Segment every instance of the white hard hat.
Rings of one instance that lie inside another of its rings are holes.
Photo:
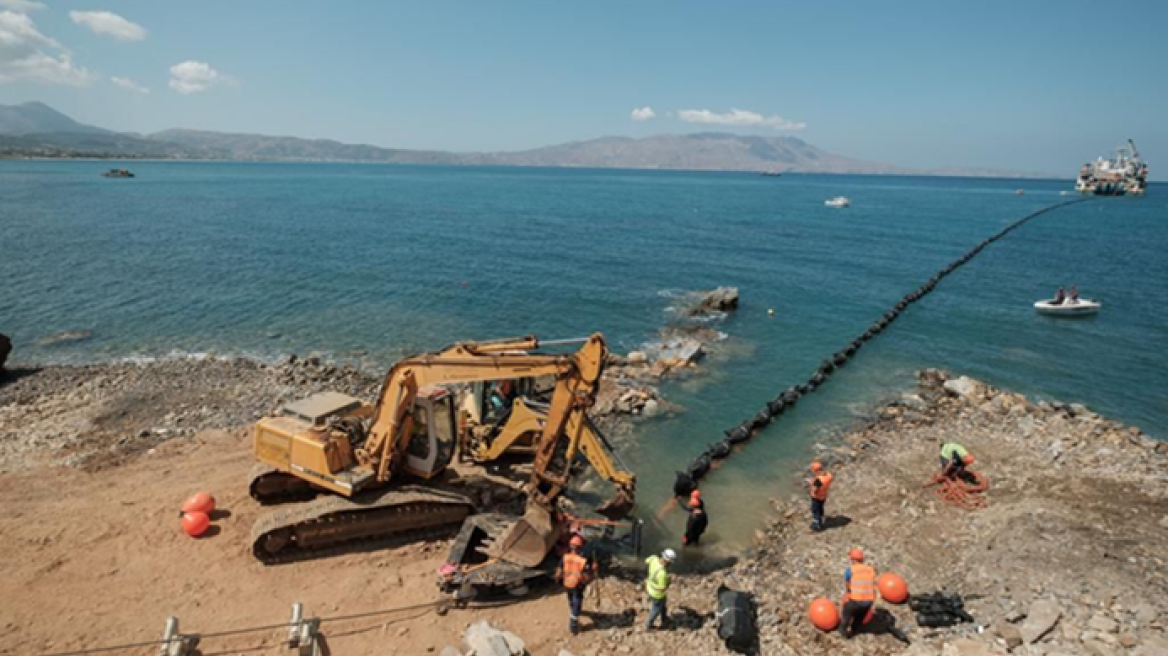
[[[671,549],[667,548],[662,553],[662,558],[666,561],[672,561],[676,560],[677,556],[675,552]]]

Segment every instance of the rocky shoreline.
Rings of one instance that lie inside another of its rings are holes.
[[[579,654],[636,653],[730,653],[715,635],[715,592],[722,584],[751,593],[756,602],[761,654],[905,655],[1144,656],[1168,654],[1168,605],[1164,600],[1168,536],[1168,444],[1074,404],[1029,401],[1024,397],[937,370],[921,371],[919,389],[880,409],[872,421],[834,444],[821,446],[820,457],[837,477],[828,505],[829,529],[819,534],[808,531],[808,505],[802,495],[773,500],[778,519],[757,531],[754,552],[731,570],[679,576],[671,597],[677,626],[674,631],[645,633],[634,627],[600,629],[596,640]],[[914,644],[907,647],[889,635],[862,634],[850,641],[812,628],[805,613],[813,597],[839,598],[848,549],[862,546],[877,570],[900,573],[915,593],[943,591],[962,595],[975,622],[939,629],[920,629],[909,607],[879,604]],[[978,456],[977,468],[991,480],[988,508],[971,512],[941,503],[924,485],[937,467],[937,446],[940,438],[960,441]],[[607,588],[600,612],[641,610],[637,583],[621,582],[618,594]]]
[[[0,365],[0,472],[46,463],[94,468],[120,463],[174,437],[191,437],[203,430],[245,430],[257,419],[287,403],[326,390],[336,391],[372,401],[376,399],[384,376],[315,356],[287,356],[276,364],[245,358],[220,358],[211,356],[81,365],[38,365],[10,363],[5,371]],[[649,417],[683,410],[665,400],[658,389],[663,379],[695,373],[699,360],[722,336],[704,322],[737,308],[739,292],[734,287],[688,294],[676,320],[666,325],[644,351],[611,355],[591,414],[601,430],[616,438],[630,433],[632,417]],[[87,331],[68,331],[41,338],[53,341],[68,340]],[[0,355],[8,356],[12,344],[0,334]]]

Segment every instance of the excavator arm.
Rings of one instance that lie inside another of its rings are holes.
[[[601,334],[595,334],[584,340],[564,340],[543,345],[584,342],[583,346],[574,354],[528,354],[542,344],[533,336],[483,342],[464,342],[455,344],[436,353],[419,355],[400,361],[391,368],[382,387],[364,443],[356,452],[358,464],[375,470],[377,482],[387,482],[398,469],[411,437],[410,413],[420,389],[433,385],[509,380],[554,374],[558,381],[550,408],[561,408],[559,426],[551,430],[561,431],[567,415],[565,410],[576,403],[574,395],[584,391],[589,405],[608,351]],[[418,472],[426,477],[437,472]],[[543,432],[546,437],[550,421]]]
[[[617,490],[616,496],[598,509],[598,513],[614,519],[627,516],[635,503],[635,478],[619,460],[615,450],[586,414],[576,414],[570,416],[564,432],[569,437],[565,450],[564,457],[567,462],[573,462],[577,454],[582,455],[600,477],[612,484]],[[533,435],[541,436],[548,417],[549,405],[519,398],[515,401],[507,419],[488,444],[480,444],[470,455],[475,462],[494,461],[506,453],[512,453],[521,450],[515,446]],[[582,420],[584,426],[575,425]]]

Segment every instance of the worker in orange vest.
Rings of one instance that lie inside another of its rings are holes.
[[[812,517],[811,530],[818,532],[824,529],[825,505],[833,478],[832,473],[825,470],[820,461],[815,460],[808,466],[813,476],[805,480],[809,492]]]
[[[591,582],[594,571],[593,563],[582,555],[583,548],[585,543],[584,538],[577,534],[572,536],[569,543],[569,552],[564,555],[561,564],[556,573],[556,579],[561,580],[566,591],[570,606],[570,632],[575,636],[579,631],[579,618],[587,584]]]
[[[877,576],[875,570],[864,563],[864,554],[862,550],[855,548],[849,551],[850,566],[845,570],[846,603],[842,606],[840,632],[849,639],[862,628],[865,619],[871,611],[876,600],[877,588]]]
[[[687,508],[690,514],[687,520],[686,529],[682,539],[683,546],[692,546],[697,544],[708,525],[708,518],[700,490],[696,489],[691,492]]]

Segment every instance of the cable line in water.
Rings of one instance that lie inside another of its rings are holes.
[[[926,283],[903,297],[853,341],[823,361],[818,369],[805,383],[788,387],[768,402],[753,416],[724,432],[725,438],[709,447],[692,461],[684,471],[677,472],[673,495],[685,497],[697,488],[698,482],[710,472],[713,461],[727,458],[735,451],[735,447],[743,445],[781,416],[786,409],[794,406],[801,397],[813,392],[828,381],[834,372],[841,368],[869,341],[885,330],[909,306],[929,294],[939,282],[972,259],[988,246],[1031,220],[1049,212],[1091,200],[1083,198],[1052,205],[1034,212],[1012,223],[997,233],[989,237],[933,275]]]

